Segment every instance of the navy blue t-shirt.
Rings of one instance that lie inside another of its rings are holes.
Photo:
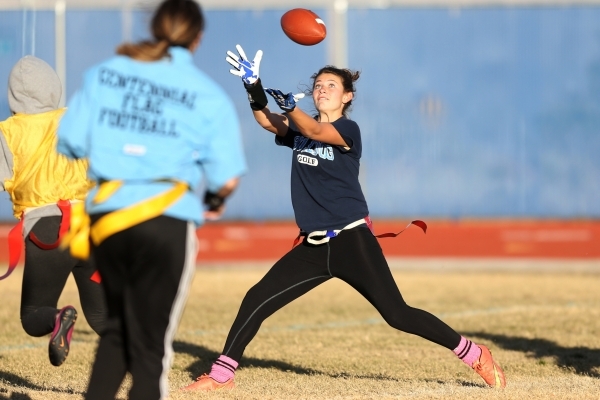
[[[362,146],[359,126],[354,121],[342,117],[332,123],[351,149],[347,150],[340,146],[325,144],[305,137],[299,132],[290,127],[285,137],[276,136],[276,144],[292,148],[293,152],[291,175],[291,196],[296,222],[302,231],[310,231],[340,229],[353,222],[368,215],[368,208],[358,180]]]

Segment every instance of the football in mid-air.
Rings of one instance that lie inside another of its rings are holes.
[[[299,44],[307,46],[318,44],[326,37],[326,26],[319,16],[310,10],[301,8],[296,8],[288,11],[281,16],[281,27],[285,34],[293,41]]]

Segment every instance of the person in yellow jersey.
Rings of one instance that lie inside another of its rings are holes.
[[[14,215],[19,221],[9,235],[10,263],[9,270],[1,279],[8,277],[16,265],[23,240],[25,244],[25,257],[20,314],[22,325],[27,334],[38,337],[50,334],[49,353],[50,363],[59,367],[68,356],[71,338],[77,315],[76,309],[70,305],[57,309],[58,301],[71,272],[78,287],[81,305],[87,321],[93,330],[99,334],[103,330],[107,314],[104,294],[93,266],[88,262],[75,259],[68,252],[59,248],[61,238],[69,229],[71,204],[85,200],[87,193],[94,185],[87,177],[87,160],[70,160],[56,151],[56,132],[65,108],[58,108],[62,92],[61,82],[55,71],[44,61],[33,56],[25,56],[16,63],[9,74],[8,103],[13,116],[0,123],[0,189],[8,193],[12,202]]]

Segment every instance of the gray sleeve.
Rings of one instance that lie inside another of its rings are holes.
[[[4,182],[6,179],[10,179],[13,175],[13,158],[12,154],[9,149],[8,145],[4,136],[0,130],[0,191],[5,191]]]

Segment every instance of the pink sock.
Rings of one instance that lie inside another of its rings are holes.
[[[218,382],[223,383],[234,377],[238,362],[222,354],[212,365],[211,370],[209,376]]]
[[[469,340],[461,336],[461,339],[459,344],[453,351],[463,362],[472,367],[473,363],[478,360],[481,355],[481,350],[476,344]]]

